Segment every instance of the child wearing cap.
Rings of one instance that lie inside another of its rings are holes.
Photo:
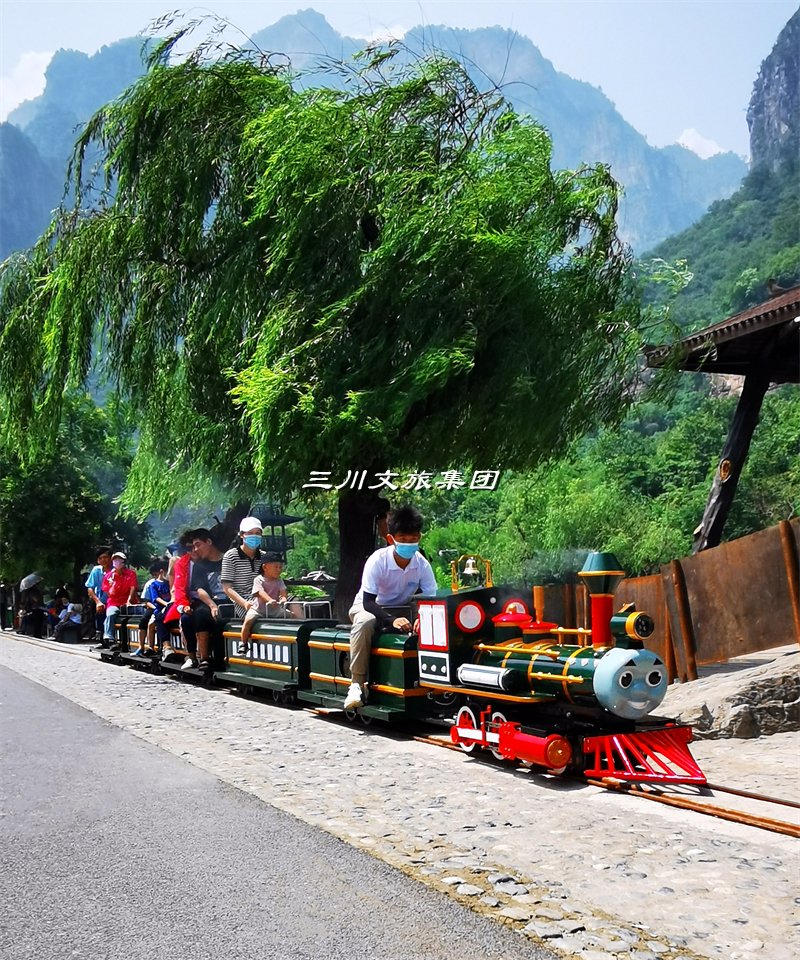
[[[284,605],[288,598],[286,584],[281,578],[283,561],[278,553],[265,553],[262,557],[261,572],[254,578],[250,600],[251,604],[245,615],[241,633],[241,640],[238,645],[237,654],[241,656],[247,655],[254,621],[259,618],[284,615]]]

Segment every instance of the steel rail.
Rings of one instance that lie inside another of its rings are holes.
[[[633,784],[609,778],[598,780],[586,778],[585,782],[609,790],[614,790],[664,804],[691,810],[695,812],[793,837],[800,838],[800,826],[782,821],[691,800],[684,797],[669,796],[645,791]]]
[[[723,792],[751,799],[759,800],[763,801],[800,809],[800,802],[793,801],[774,797],[716,784],[706,783],[706,788],[719,792]]]

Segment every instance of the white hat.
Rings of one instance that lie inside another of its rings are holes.
[[[249,516],[242,519],[239,526],[239,532],[242,533],[257,528],[263,530],[262,522],[257,517]]]
[[[121,558],[126,561],[127,561],[127,557],[126,557],[125,553],[121,552],[122,551],[118,551],[112,554],[112,559],[115,558]]]

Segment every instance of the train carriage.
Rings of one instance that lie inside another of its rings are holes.
[[[413,633],[378,632],[372,642],[367,700],[353,715],[365,721],[446,720],[453,743],[469,753],[485,749],[500,760],[528,763],[551,771],[656,782],[705,783],[705,778],[690,753],[691,729],[653,715],[667,691],[666,666],[644,645],[653,632],[653,620],[644,612],[626,608],[614,613],[612,596],[624,574],[612,554],[590,554],[580,574],[591,594],[592,628],[566,629],[544,620],[541,590],[528,595],[510,586],[493,585],[490,564],[475,555],[459,559],[484,563],[485,573],[464,586],[459,580],[456,560],[451,587],[433,595],[416,597],[411,611],[401,611],[415,624]],[[318,603],[302,611],[312,616],[259,619],[254,624],[248,656],[237,654],[242,621],[230,620],[222,630],[213,672],[183,671],[177,662],[160,667],[232,684],[246,691],[269,690],[277,702],[298,702],[330,710],[343,710],[350,679],[350,626],[321,616]],[[130,637],[125,659],[135,662],[139,614],[127,610],[116,618],[120,635]],[[119,660],[120,655],[104,651],[103,658]]]

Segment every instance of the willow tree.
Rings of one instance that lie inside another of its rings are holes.
[[[615,231],[618,188],[605,166],[554,172],[548,135],[535,121],[515,115],[498,90],[480,91],[459,64],[437,55],[408,61],[396,49],[367,51],[353,65],[337,65],[339,89],[300,83],[272,57],[231,50],[213,59],[201,48],[180,62],[169,59],[176,37],[156,48],[142,79],[93,118],[79,137],[71,167],[69,197],[34,250],[5,264],[0,289],[0,389],[7,412],[2,440],[30,457],[55,436],[65,385],[81,385],[102,369],[139,411],[140,442],[123,501],[130,512],[164,509],[206,477],[222,478],[233,498],[260,487],[283,497],[297,492],[316,470],[341,479],[354,470],[526,467],[557,451],[574,435],[618,416],[625,400],[641,316],[629,282],[630,260]],[[340,494],[341,592],[350,595],[372,535],[362,492],[345,488]]]

